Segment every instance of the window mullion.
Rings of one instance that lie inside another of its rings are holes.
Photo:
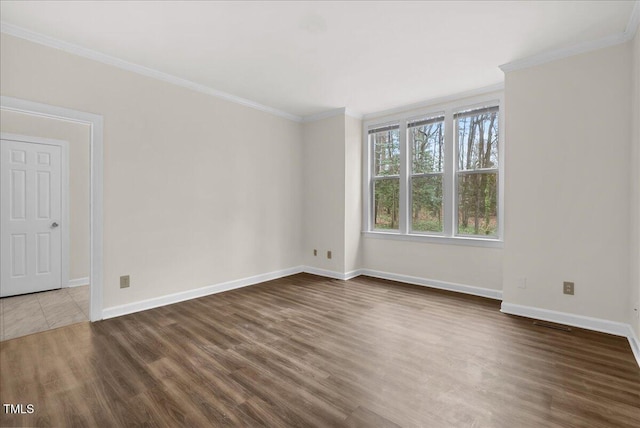
[[[402,234],[407,234],[409,229],[409,215],[410,211],[408,206],[410,202],[409,191],[410,191],[409,180],[410,171],[409,170],[410,165],[409,161],[410,151],[408,145],[408,135],[406,123],[407,122],[403,121],[400,124],[399,134],[400,148],[400,189],[399,202],[400,206],[399,213],[399,232]]]
[[[455,158],[456,155],[454,145],[455,141],[454,134],[453,114],[452,110],[445,111],[444,133],[445,145],[445,158],[443,176],[444,236],[453,236],[453,229],[455,222],[456,203],[455,200],[455,167],[456,163]]]

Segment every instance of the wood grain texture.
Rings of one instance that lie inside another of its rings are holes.
[[[100,322],[73,325],[0,343],[0,402],[34,404],[36,413],[29,415],[0,414],[1,426],[128,426],[189,427],[212,426],[479,427],[640,427],[640,373],[626,339],[577,329],[567,332],[534,326],[529,319],[500,314],[498,301],[364,277],[346,281],[331,280],[303,273],[262,284]]]

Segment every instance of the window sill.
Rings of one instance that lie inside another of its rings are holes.
[[[504,244],[502,240],[495,238],[465,237],[451,237],[415,234],[403,234],[391,232],[373,231],[365,231],[361,233],[365,238],[384,239],[404,241],[424,242],[425,243],[443,244],[469,246],[491,248],[503,248]]]

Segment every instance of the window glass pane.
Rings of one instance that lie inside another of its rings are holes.
[[[472,115],[465,115],[456,119],[458,154],[458,170],[471,170],[483,168],[498,168],[498,111],[485,112]]]
[[[399,128],[377,132],[370,134],[373,144],[374,168],[374,176],[398,175],[400,170],[400,157]]]
[[[457,234],[468,235],[497,236],[497,173],[493,172],[491,173],[482,173],[458,174],[458,219]]]
[[[399,229],[399,178],[386,178],[380,179],[374,181],[374,227],[377,229]]]
[[[419,173],[442,172],[444,165],[444,125],[443,121],[431,123],[418,126],[409,127],[409,139],[411,147],[412,159],[412,173]]]
[[[412,177],[411,181],[412,197],[412,230],[422,232],[443,232],[443,226],[442,184],[442,175],[437,176],[417,177]]]

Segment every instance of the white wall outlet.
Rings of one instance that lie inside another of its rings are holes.
[[[517,288],[524,289],[528,288],[527,287],[527,281],[526,277],[522,277],[517,279]]]

